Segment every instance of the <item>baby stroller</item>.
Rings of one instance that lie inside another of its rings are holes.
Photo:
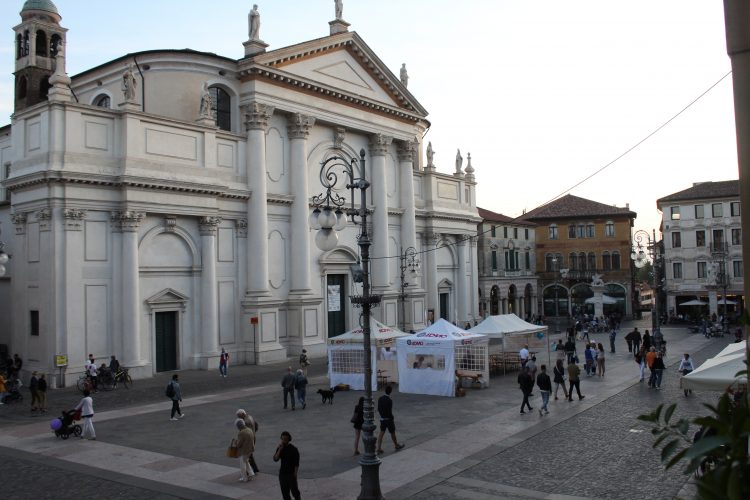
[[[22,385],[19,379],[8,381],[6,394],[3,398],[2,403],[8,404],[16,402],[20,402],[23,400],[23,396],[19,390]]]
[[[59,423],[52,422],[51,426],[56,436],[66,440],[72,435],[76,437],[80,437],[82,433],[82,427],[74,422],[81,419],[80,410],[71,410],[67,411],[64,411],[61,416],[56,419]]]

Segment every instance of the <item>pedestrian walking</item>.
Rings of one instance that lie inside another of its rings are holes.
[[[536,358],[535,355],[531,355],[530,359],[527,363],[526,367],[529,371],[529,375],[531,376],[532,380],[535,380],[537,372]]]
[[[524,346],[519,352],[519,358],[522,370],[526,365],[529,359],[529,354],[528,345],[524,345]]]
[[[88,389],[83,390],[83,397],[74,409],[79,410],[83,419],[83,426],[81,438],[84,439],[96,440],[96,437],[93,422],[94,411],[93,406],[93,400]]]
[[[243,419],[239,418],[235,421],[238,432],[237,439],[237,446],[239,457],[241,475],[239,479],[240,482],[253,481],[255,478],[255,473],[250,464],[250,459],[254,451],[255,443],[255,436],[253,430],[247,426]]]
[[[690,373],[694,370],[694,364],[692,359],[689,353],[684,353],[684,356],[679,365],[678,371],[684,376]],[[692,393],[692,389],[684,389],[684,395],[687,396]]]
[[[364,422],[364,397],[360,397],[358,402],[355,406],[353,414],[350,420],[355,430],[354,455],[359,455],[359,445],[361,434],[362,426]]]
[[[308,380],[303,372],[302,368],[298,369],[295,377],[294,388],[297,394],[297,399],[301,406],[302,406],[303,411],[306,407],[306,388],[308,384]]]
[[[310,362],[308,358],[306,349],[302,349],[301,353],[299,357],[299,367],[303,372],[306,377],[307,374],[307,370],[311,363]]]
[[[91,383],[92,388],[94,393],[98,392],[98,370],[94,358],[90,354],[89,363],[86,367],[86,370]]]
[[[642,338],[640,333],[636,327],[635,330],[635,334],[633,338],[633,352],[635,353],[639,351],[640,350],[641,342]]]
[[[554,349],[556,353],[556,359],[559,360],[565,360],[565,347],[563,343],[562,339],[558,339],[558,343],[553,345]]]
[[[258,424],[256,420],[249,414],[243,409],[238,409],[236,413],[237,419],[240,419],[245,423],[246,427],[253,431],[253,444],[257,440]],[[260,470],[259,469],[254,459],[253,453],[250,453],[248,460],[249,464],[255,474]]]
[[[280,461],[279,478],[279,482],[283,500],[291,500],[293,495],[295,500],[301,500],[301,495],[298,486],[298,474],[300,459],[300,455],[298,450],[295,446],[291,444],[292,438],[291,434],[287,431],[281,433],[281,441],[277,447],[273,459],[275,463]]]
[[[655,347],[651,346],[645,357],[646,361],[646,365],[648,366],[650,372],[649,377],[648,386],[651,388],[655,387],[655,372],[653,368],[653,365],[656,358],[656,351]]]
[[[573,388],[576,389],[579,400],[582,400],[585,396],[582,395],[580,389],[580,369],[577,365],[575,359],[570,363],[569,363],[567,368],[570,387],[569,388],[569,394],[568,401],[573,401],[572,397],[573,395]]]
[[[649,330],[645,330],[642,340],[643,345],[645,349],[646,354],[647,353],[649,352],[652,345],[652,342],[651,337],[649,333]]]
[[[291,366],[289,366],[286,373],[282,379],[281,384],[283,391],[283,395],[284,409],[287,409],[287,396],[289,396],[291,400],[291,408],[293,412],[295,409],[295,400],[294,393],[295,375],[293,374]]]
[[[522,406],[521,404],[520,414],[525,414],[524,408],[527,407],[529,411],[533,410],[529,402],[529,398],[532,393],[533,388],[534,384],[534,379],[531,377],[529,368],[527,367],[521,369],[517,379],[518,383],[523,395]]]
[[[609,337],[610,343],[611,353],[615,353],[616,349],[615,348],[615,344],[617,332],[616,328],[612,328],[610,332],[610,336]]]
[[[575,356],[576,352],[576,345],[574,337],[569,337],[565,344],[565,350],[567,358],[568,363],[571,363]]]
[[[588,377],[592,375],[597,371],[594,364],[595,356],[595,351],[593,347],[593,344],[587,343],[584,353],[585,359],[585,371]]]
[[[167,387],[166,394],[172,401],[171,416],[170,420],[175,421],[184,417],[184,413],[182,413],[179,404],[182,400],[181,390],[178,374],[174,374],[170,382]],[[174,416],[178,414],[178,418]]]
[[[39,404],[39,408],[40,412],[45,413],[47,412],[47,394],[46,396],[48,385],[46,380],[46,376],[43,372],[39,377],[37,385],[37,392]]]
[[[378,399],[377,408],[380,419],[380,431],[377,443],[377,454],[383,454],[382,443],[386,430],[389,432],[396,451],[404,448],[405,444],[399,444],[397,440],[395,422],[394,416],[392,410],[393,406],[393,402],[390,396],[392,392],[392,385],[387,385],[385,389],[385,394]]]
[[[640,374],[639,382],[643,382],[644,378],[644,372],[646,364],[646,354],[643,346],[642,345],[636,353],[634,357],[635,362],[639,365],[639,376]]]
[[[598,343],[597,347],[596,356],[597,373],[600,377],[604,376],[606,370],[605,361],[605,353],[604,348],[602,343]]]
[[[220,375],[221,377],[226,378],[228,373],[227,369],[228,367],[229,353],[226,352],[224,348],[222,348],[221,351],[219,367]]]
[[[657,352],[651,369],[655,372],[655,388],[659,391],[662,381],[663,372],[665,368],[661,352]]]
[[[540,372],[536,378],[536,382],[537,386],[540,390],[542,401],[542,405],[539,411],[539,415],[541,416],[549,413],[548,408],[549,398],[551,391],[551,381],[549,377],[546,372],[546,365],[542,364],[540,368]]]
[[[565,370],[562,359],[558,359],[555,366],[553,368],[553,374],[555,386],[554,400],[558,400],[558,391],[561,385],[564,393],[565,399],[568,399],[568,392],[566,388],[565,379]]]
[[[37,372],[33,370],[29,383],[29,390],[31,394],[31,411],[32,413],[36,412],[39,408],[38,382]]]
[[[636,338],[640,338],[640,334],[636,326],[632,331],[628,333],[625,337],[626,342],[628,346],[628,352],[632,354],[635,345],[635,352],[637,352],[638,348],[635,344]]]

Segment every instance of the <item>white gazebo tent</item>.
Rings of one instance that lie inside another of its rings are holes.
[[[735,375],[746,367],[743,362],[745,358],[745,352],[738,352],[733,354],[727,354],[714,357],[707,360],[700,366],[692,372],[680,379],[680,384],[682,389],[696,389],[715,390],[722,391],[731,386],[738,385],[747,385],[747,375],[739,376]]]
[[[359,328],[328,339],[328,372],[329,382],[332,387],[341,383],[349,385],[352,390],[364,390],[364,332],[363,328]],[[395,363],[377,359],[377,353],[379,349],[393,346],[396,338],[410,335],[397,329],[386,326],[371,318],[370,324],[371,344],[371,364],[373,368],[372,389],[377,391],[377,369],[386,369],[390,381],[398,382],[398,373],[391,373],[395,368]],[[380,365],[389,364],[388,369]]]
[[[549,359],[549,348],[548,327],[544,325],[536,325],[525,321],[514,314],[506,314],[504,315],[495,315],[486,317],[482,322],[469,330],[469,332],[483,334],[489,336],[490,352],[493,356],[508,353],[516,355],[526,344],[531,352],[540,353],[546,351]]]
[[[489,383],[488,350],[488,336],[472,333],[457,327],[443,319],[439,320],[419,333],[396,339],[399,376],[399,392],[445,396],[456,396],[456,378],[455,373],[457,369],[481,373],[485,382]]]

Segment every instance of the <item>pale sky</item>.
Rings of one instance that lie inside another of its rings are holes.
[[[478,185],[478,206],[514,217],[550,200],[625,152],[681,110],[731,70],[725,46],[723,3],[718,0],[512,0],[465,0],[461,3],[438,0],[344,0],[343,17],[396,75],[405,62],[410,76],[408,88],[428,111],[432,126],[424,140],[432,142],[438,171],[452,174],[457,147],[465,158],[470,151]],[[589,181],[572,190],[572,194],[637,211],[636,228],[659,228],[655,199],[692,186],[692,182],[738,179],[731,74],[700,100],[645,143]],[[67,68],[70,76],[125,54],[142,50],[191,48],[238,59],[244,55],[242,43],[247,39],[247,16],[253,1],[153,0],[109,1],[53,0],[68,31]],[[260,37],[274,49],[327,35],[334,12],[334,0],[257,0],[261,17]],[[0,9],[8,43],[0,44],[0,126],[9,123],[12,107],[14,58],[12,27],[19,22],[23,0],[2,0]]]

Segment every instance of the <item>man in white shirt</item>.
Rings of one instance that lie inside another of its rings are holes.
[[[96,440],[96,437],[92,421],[94,413],[93,406],[93,401],[88,390],[83,391],[84,396],[75,408],[76,410],[80,410],[83,421],[83,431],[81,437],[83,439],[87,439]]]
[[[529,358],[529,354],[528,345],[524,345],[524,346],[519,352],[519,357],[521,364],[522,368],[525,368],[526,364],[527,363]]]

